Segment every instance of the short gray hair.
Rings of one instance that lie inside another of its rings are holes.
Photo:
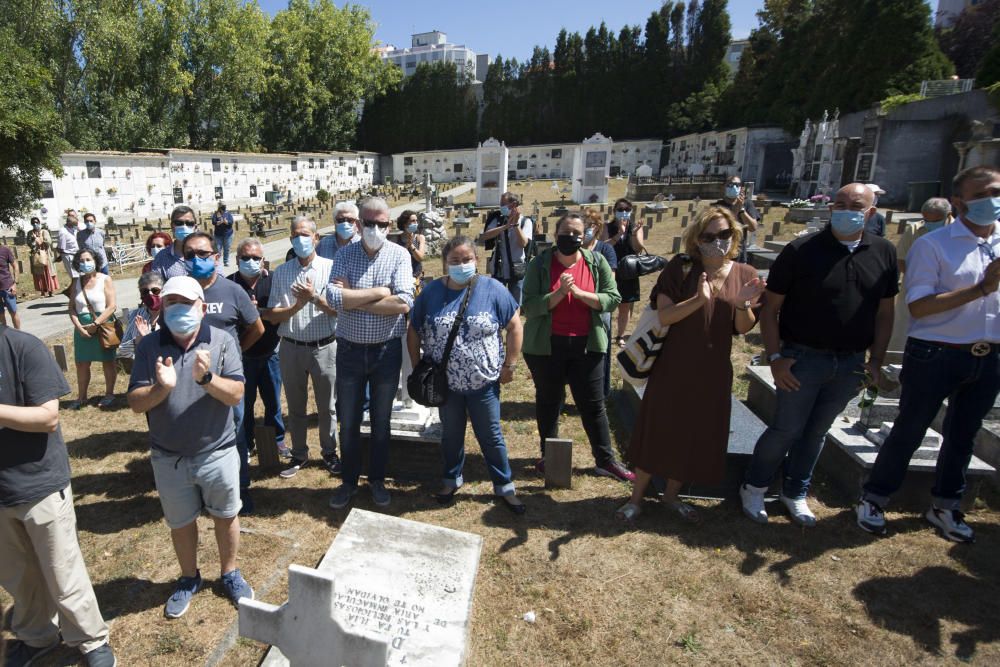
[[[311,229],[314,234],[317,230],[315,222],[309,217],[304,215],[299,215],[294,217],[290,225],[290,233],[294,233],[297,226],[301,223],[308,223]]]
[[[237,257],[243,252],[246,247],[253,246],[262,247],[262,245],[258,239],[254,237],[247,237],[242,240],[237,246],[236,251]]]
[[[138,280],[138,288],[141,289],[153,286],[158,286],[162,287],[164,283],[161,273],[154,271],[149,271],[141,275]]]
[[[951,211],[951,204],[947,199],[939,197],[933,197],[924,202],[921,208],[921,214],[925,216],[930,213],[940,214],[942,217],[946,217]]]
[[[339,214],[345,214],[356,219],[359,217],[359,211],[358,207],[355,203],[348,201],[337,202],[334,211],[334,218],[338,217]]]
[[[388,216],[390,212],[390,208],[385,200],[380,197],[370,197],[363,200],[359,205],[360,211],[366,211],[380,213],[384,213]]]

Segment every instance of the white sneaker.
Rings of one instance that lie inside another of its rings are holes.
[[[767,487],[755,487],[748,484],[744,484],[740,487],[739,492],[744,512],[749,518],[758,523],[765,524],[768,522],[768,516],[765,508],[764,499],[764,495],[767,490]]]
[[[974,532],[964,521],[964,515],[961,511],[940,509],[932,505],[925,515],[926,519],[937,528],[942,537],[951,541],[965,543],[971,543],[975,541]]]
[[[780,501],[785,505],[789,512],[793,521],[801,526],[810,527],[815,526],[816,522],[816,518],[808,506],[805,498],[797,499],[788,498],[781,494]]]
[[[886,532],[886,523],[883,510],[880,506],[870,501],[863,499],[855,506],[857,525],[867,532],[877,535],[884,535]]]

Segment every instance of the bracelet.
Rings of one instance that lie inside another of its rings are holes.
[[[517,366],[516,362],[515,364],[504,364],[502,367],[509,370],[515,370]]]

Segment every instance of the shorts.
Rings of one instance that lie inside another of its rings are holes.
[[[0,293],[0,314],[6,310],[13,314],[17,313],[17,307],[16,296],[8,290],[2,290]]]
[[[175,455],[153,449],[151,456],[155,482],[166,522],[171,529],[179,529],[195,521],[204,508],[212,517],[225,519],[235,517],[242,506],[239,490],[239,471],[240,463],[236,448],[231,444],[220,449],[191,457]]]

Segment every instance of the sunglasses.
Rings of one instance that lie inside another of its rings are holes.
[[[140,288],[140,295],[151,294],[158,295],[162,292],[160,287],[151,287],[149,288]]]
[[[194,259],[196,257],[203,259],[212,257],[216,253],[212,250],[202,250],[200,251],[188,250],[184,252],[184,259],[189,261]]]
[[[722,230],[715,234],[704,232],[699,235],[698,240],[703,243],[711,243],[718,239],[719,240],[728,240],[732,238],[733,234],[733,230],[730,228]]]
[[[353,219],[345,217],[337,217],[339,218],[335,218],[335,223],[340,224],[345,223],[349,223],[354,224],[356,221]]]
[[[149,247],[152,249],[163,249],[167,246],[163,245],[160,245],[154,244]]]
[[[262,256],[248,255],[244,255],[242,256],[238,256],[238,260],[243,261],[248,261],[253,260],[260,261],[264,258]]]
[[[383,221],[367,220],[362,220],[363,227],[373,228],[377,226],[382,229],[386,229],[392,224],[388,221],[382,222]]]

